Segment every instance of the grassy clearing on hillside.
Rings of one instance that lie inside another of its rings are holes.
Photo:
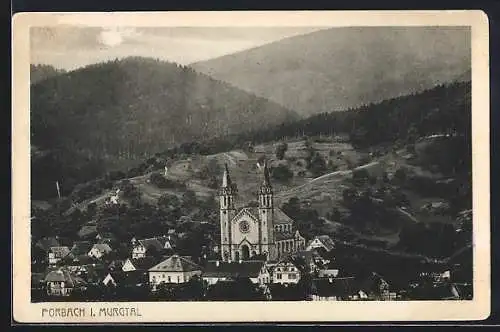
[[[257,164],[260,158],[265,157],[270,167],[284,165],[292,171],[294,175],[290,180],[283,182],[273,180],[276,206],[281,206],[295,196],[306,206],[317,211],[324,218],[335,208],[343,215],[347,215],[351,212],[343,205],[343,193],[345,189],[353,188],[353,171],[366,169],[370,176],[380,180],[386,172],[391,178],[398,169],[403,168],[409,172],[434,179],[440,179],[441,175],[423,169],[413,162],[410,154],[404,149],[389,152],[375,157],[367,152],[355,150],[350,144],[333,142],[312,142],[311,147],[322,156],[326,162],[330,161],[335,165],[333,169],[329,169],[326,174],[316,177],[311,176],[307,169],[306,158],[308,154],[306,140],[287,141],[288,146],[283,160],[278,160],[275,153],[278,142],[256,146],[253,152],[237,150],[205,156],[201,155],[170,161],[165,178],[183,185],[177,188],[159,188],[150,181],[151,173],[129,179],[141,192],[143,201],[154,205],[162,195],[168,193],[180,197],[188,190],[192,190],[201,200],[216,197],[217,189],[209,184],[207,177],[200,177],[200,172],[212,164],[211,173],[207,176],[214,176],[218,185],[221,180],[224,163],[228,165],[232,181],[238,186],[238,193],[235,202],[238,208],[258,199],[257,195],[262,179],[262,173]],[[424,197],[406,188],[404,192],[410,202],[408,210],[393,209],[401,226],[408,223],[435,222],[454,223],[450,216],[438,216],[420,211],[423,205],[438,200],[432,197]],[[399,242],[399,227],[391,228],[377,227],[375,231],[369,229],[363,231],[351,228],[351,233],[357,241],[372,240],[385,242],[389,247]],[[323,232],[333,235],[343,227],[351,226],[326,219]],[[95,202],[101,205],[114,191],[109,191],[85,203]],[[164,175],[164,170],[155,171]],[[213,168],[214,160],[218,167]]]

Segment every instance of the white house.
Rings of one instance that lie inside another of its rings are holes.
[[[311,250],[322,248],[328,252],[329,252],[334,249],[335,245],[332,239],[327,235],[319,235],[321,236],[317,236],[309,242],[306,248],[306,250],[310,251]]]
[[[89,257],[93,257],[99,259],[112,251],[111,247],[106,243],[98,243],[93,245],[88,254]]]
[[[293,263],[288,260],[282,260],[277,263],[272,270],[271,279],[271,283],[288,284],[297,284],[301,277],[300,271]]]
[[[132,250],[132,258],[135,259],[142,258],[146,257],[148,250],[152,249],[158,251],[156,252],[161,252],[164,248],[164,244],[156,238],[150,238],[146,239],[136,240]]]
[[[70,251],[69,247],[65,246],[57,246],[55,247],[50,247],[49,251],[48,252],[48,259],[49,265],[54,265],[56,264],[64,258],[69,255]]]
[[[339,274],[339,269],[328,268],[326,269],[322,269],[318,271],[318,277],[321,278],[336,278]]]
[[[122,266],[122,271],[124,272],[141,271],[146,271],[150,268],[158,263],[159,259],[152,257],[143,257],[145,258],[140,258],[134,259],[128,258],[124,263]]]
[[[69,296],[76,287],[80,287],[84,285],[84,281],[82,279],[72,275],[72,273],[65,269],[58,269],[49,272],[46,276],[44,280],[46,285],[47,294],[53,296]]]
[[[142,286],[147,282],[147,278],[144,274],[139,271],[134,271],[125,273],[121,271],[117,271],[115,272],[111,272],[106,275],[102,280],[102,284],[106,286],[118,286],[122,285],[129,286]]]
[[[177,255],[174,255],[148,269],[149,278],[149,282],[152,287],[152,290],[156,290],[156,287],[161,283],[174,283],[176,284],[188,282],[193,276],[201,276],[202,272],[200,266],[196,264],[186,257]]]

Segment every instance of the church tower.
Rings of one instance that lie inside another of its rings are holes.
[[[274,210],[273,191],[270,180],[270,173],[267,165],[267,161],[265,161],[263,169],[263,181],[260,187],[259,194],[259,207],[260,233],[259,235],[260,253],[267,253],[268,259],[275,259],[274,236],[274,227],[273,222]]]
[[[232,247],[231,238],[231,225],[230,221],[235,214],[234,199],[237,192],[237,187],[231,181],[227,164],[225,165],[222,182],[222,185],[219,192],[220,208],[220,219],[221,241],[221,256],[223,261],[228,261],[232,258],[231,245]]]

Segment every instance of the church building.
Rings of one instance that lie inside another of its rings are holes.
[[[285,254],[305,249],[305,240],[294,227],[295,222],[281,210],[274,206],[274,195],[270,180],[270,176],[266,161],[263,170],[263,178],[258,195],[258,207],[247,207],[237,210],[235,206],[235,197],[237,193],[237,186],[231,180],[227,164],[225,166],[222,182],[219,194],[220,204],[221,255],[223,261],[233,261],[246,260],[256,255],[265,255],[269,261],[277,260]]]

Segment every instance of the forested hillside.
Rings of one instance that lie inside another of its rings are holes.
[[[459,80],[470,80],[470,30],[465,27],[394,27],[336,27],[288,38],[251,49],[197,63],[191,65],[194,69],[295,110],[304,117],[323,112],[340,111],[348,108],[422,91],[438,85]]]
[[[455,137],[457,142],[456,151],[447,149],[448,164],[454,164],[459,168],[470,170],[471,128],[471,82],[458,82],[439,86],[413,95],[409,95],[391,99],[342,112],[323,113],[290,123],[279,125],[273,128],[251,131],[209,143],[202,144],[204,149],[211,147],[213,152],[220,152],[232,147],[245,147],[249,142],[255,143],[279,140],[296,137],[326,135],[339,135],[350,141],[356,148],[366,148],[382,144],[411,144],[420,138],[438,134],[447,134]]]
[[[152,237],[159,228],[182,227],[182,216],[197,221],[208,221],[216,230],[217,208],[215,197],[224,163],[230,164],[232,178],[238,185],[238,201],[247,204],[255,199],[261,175],[256,164],[262,157],[268,159],[276,195],[276,205],[284,208],[297,223],[301,233],[309,237],[326,232],[337,238],[361,245],[377,246],[381,250],[393,250],[427,255],[431,257],[446,257],[470,241],[468,213],[472,207],[470,124],[470,83],[459,83],[439,87],[411,96],[402,97],[367,106],[357,110],[320,115],[273,128],[252,131],[209,141],[187,142],[166,150],[122,172],[111,171],[75,188],[47,212],[34,211],[45,221],[36,222],[37,232],[48,234],[56,228],[70,238],[89,217],[83,217],[81,212],[99,216],[101,228],[122,234],[124,239],[132,234]],[[117,187],[123,190],[119,201],[124,204],[118,218],[105,204]],[[48,183],[48,190],[55,192],[55,183]],[[79,171],[90,177],[92,169]],[[462,226],[464,232],[454,232]],[[38,156],[42,151],[33,151]]]
[[[46,79],[65,73],[67,71],[60,69],[54,68],[53,66],[42,64],[39,64],[35,65],[31,65],[30,68],[30,84],[35,84]]]
[[[34,162],[34,174],[43,176],[44,183],[37,183],[43,179],[34,176],[34,197],[48,195],[36,191],[57,180],[65,182],[65,188],[71,188],[74,183],[90,180],[83,172],[90,172],[93,176],[104,171],[100,165],[109,165],[108,161],[138,160],[187,141],[204,141],[209,139],[238,133],[244,130],[261,128],[296,119],[295,113],[267,100],[255,96],[182,66],[146,58],[130,58],[90,66],[49,78],[31,86],[31,143],[39,150],[50,153],[36,160],[45,164],[42,172]]]

